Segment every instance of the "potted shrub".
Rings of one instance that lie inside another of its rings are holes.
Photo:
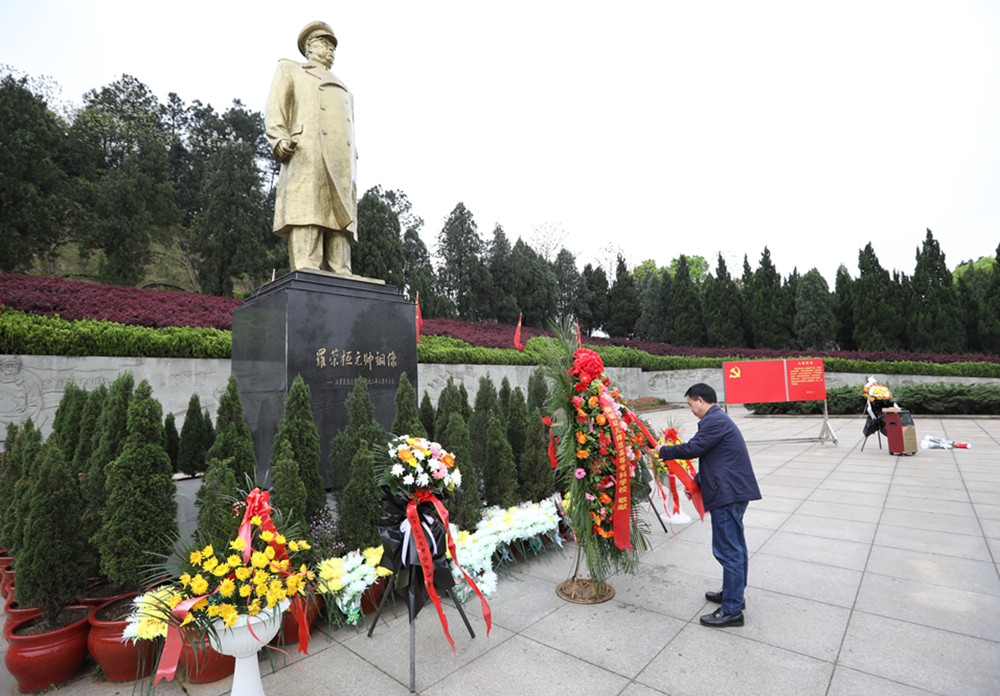
[[[23,544],[16,550],[15,563],[18,568],[18,580],[14,591],[19,604],[39,608],[40,616],[7,623],[4,633],[8,644],[4,662],[23,692],[34,691],[67,681],[79,672],[87,655],[88,607],[68,606],[82,592],[86,578],[79,571],[86,550],[80,523],[81,505],[77,483],[71,474],[57,436],[52,436],[43,447],[36,466],[30,473],[29,503],[23,538],[32,540],[31,544]]]

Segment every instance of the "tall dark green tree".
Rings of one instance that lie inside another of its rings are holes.
[[[845,266],[841,264],[838,268],[835,281],[834,302],[837,327],[836,340],[839,350],[854,350],[856,345],[854,339],[854,282]]]
[[[377,524],[381,515],[381,497],[376,483],[373,457],[370,442],[362,439],[352,460],[350,478],[344,492],[343,500],[338,509],[338,522],[337,526],[339,538],[347,549],[362,549],[380,545]]]
[[[661,275],[657,269],[643,276],[639,290],[639,313],[635,328],[636,337],[640,340],[658,342],[666,342],[668,334],[668,324],[662,291]]]
[[[836,317],[834,311],[834,299],[825,280],[817,269],[813,268],[804,275],[798,283],[795,307],[794,323],[796,340],[799,347],[823,350],[829,349],[834,345],[836,337]]]
[[[742,327],[742,294],[741,289],[731,276],[721,253],[719,253],[715,275],[706,277],[703,292],[703,313],[706,331],[706,345],[714,347],[739,347],[745,344],[745,334]]]
[[[172,412],[168,412],[165,417],[164,422],[164,448],[170,458],[172,467],[175,472],[178,471],[177,466],[180,436],[176,426],[176,418]]]
[[[989,292],[983,306],[978,324],[978,331],[983,350],[996,355],[1000,355],[1000,245],[997,246],[995,258],[996,262],[993,266]]]
[[[452,412],[462,414],[465,419],[464,410],[465,407],[462,402],[463,398],[458,387],[454,382],[453,378],[449,377],[444,387],[438,396],[438,401],[436,409],[434,426],[433,431],[437,437],[441,437],[447,427],[450,416]]]
[[[765,246],[761,258],[760,264],[753,274],[753,281],[748,304],[750,323],[755,347],[776,349],[790,346],[792,341],[791,328],[791,318],[786,300],[787,293],[782,285],[781,279],[771,260],[769,249]]]
[[[0,79],[0,271],[10,272],[27,270],[36,254],[42,253],[58,242],[63,232],[63,220],[71,204],[68,177],[56,160],[63,136],[58,119],[51,113],[44,99],[36,95],[29,89],[27,78],[16,79],[9,74]]]
[[[551,265],[541,256],[522,240],[518,239],[511,252],[511,270],[514,287],[514,295],[518,306],[523,315],[523,324],[538,327],[546,327],[555,316],[557,309],[558,289],[556,277]]]
[[[910,280],[911,304],[907,313],[907,333],[910,349],[925,352],[954,353],[965,349],[965,334],[959,300],[952,275],[945,262],[945,256],[929,228],[926,237],[916,255],[916,264],[914,274]]]
[[[196,255],[196,267],[202,293],[220,296],[233,296],[234,280],[239,279],[260,285],[270,271],[265,242],[271,234],[271,219],[252,145],[246,142],[229,142],[209,155],[203,175],[199,197],[199,211],[195,216],[190,242],[191,251]]]
[[[882,268],[871,244],[869,242],[859,253],[859,275],[853,286],[854,307],[853,336],[857,350],[878,350],[897,349],[901,347],[898,338],[905,323],[897,289],[892,284],[889,272]]]
[[[686,255],[680,255],[670,290],[670,338],[675,345],[701,347],[705,342],[705,332],[699,293],[689,273]]]
[[[526,406],[529,411],[536,409],[544,410],[546,406],[549,396],[549,387],[545,377],[540,369],[535,369],[529,377],[526,398]]]
[[[404,259],[404,281],[408,298],[414,301],[419,297],[422,315],[427,318],[455,316],[455,309],[450,300],[438,294],[436,277],[427,248],[415,229],[408,229],[403,233],[402,244]]]
[[[589,336],[596,330],[602,329],[608,321],[608,303],[609,287],[608,280],[603,268],[598,265],[595,269],[591,264],[587,264],[581,272],[581,285],[586,296],[590,301],[585,304],[584,311],[580,311],[578,316],[582,333]]]
[[[396,213],[388,202],[380,186],[375,186],[367,191],[358,202],[358,242],[352,252],[352,271],[357,275],[385,280],[389,284],[402,288],[406,280],[404,272],[405,262],[401,237],[400,222]]]
[[[494,286],[490,299],[490,318],[504,324],[513,324],[517,321],[520,310],[515,296],[516,280],[512,266],[512,249],[509,241],[502,227],[498,223],[493,230],[493,238],[490,243],[486,259],[487,266]]]
[[[55,415],[52,428],[64,450],[64,454],[68,464],[72,462],[80,435],[81,422],[83,413],[88,397],[88,392],[71,380],[66,385]]]
[[[163,448],[162,407],[154,397],[148,381],[144,380],[137,386],[129,404],[125,444],[121,454],[108,466],[106,480],[107,497],[102,524],[96,536],[102,576],[129,589],[139,589],[148,578],[152,555],[167,556],[171,551],[171,540],[177,533],[176,515],[177,511],[176,490],[169,458]]]
[[[484,246],[471,212],[462,203],[458,203],[445,222],[438,237],[438,254],[442,260],[438,274],[439,292],[454,304],[459,318],[467,320],[477,320],[488,316],[489,292],[492,285],[492,280],[484,260]]]
[[[202,543],[215,545],[228,543],[234,531],[233,503],[239,489],[231,462],[209,457],[201,485],[196,495],[195,505],[198,511],[197,520],[197,527]]]
[[[104,400],[102,409],[94,435],[94,449],[88,462],[87,475],[83,488],[85,505],[83,516],[83,522],[89,538],[95,535],[104,517],[107,497],[106,477],[107,469],[120,455],[124,448],[127,431],[128,416],[134,388],[134,376],[129,370],[120,374],[112,383]]]
[[[519,467],[519,483],[520,497],[524,500],[539,501],[551,496],[554,491],[555,481],[548,455],[548,441],[546,428],[542,420],[542,411],[536,408],[525,414],[525,444]]]
[[[342,499],[347,484],[350,478],[351,464],[362,440],[372,443],[384,444],[387,440],[386,434],[374,415],[374,408],[367,385],[367,380],[358,377],[354,387],[345,402],[348,418],[348,425],[336,435],[332,443],[330,456],[332,485],[335,498],[339,503]]]
[[[5,444],[6,449],[2,462],[4,475],[0,482],[0,506],[2,525],[0,529],[0,546],[16,551],[22,544],[24,537],[24,525],[30,501],[30,490],[33,480],[33,471],[42,446],[41,431],[35,427],[30,416],[21,427],[8,428]]]
[[[453,522],[461,529],[472,531],[482,518],[483,506],[480,490],[482,485],[481,475],[472,458],[472,443],[467,423],[460,413],[452,412],[439,443],[455,457],[456,464],[462,476],[462,484],[458,489],[454,498],[450,503],[453,514]]]
[[[501,421],[506,427],[506,434],[511,447],[515,464],[520,470],[520,463],[525,448],[526,430],[526,421],[528,413],[525,396],[520,387],[516,387],[511,394],[509,406],[506,416]],[[502,415],[498,412],[498,418]]]
[[[496,413],[491,411],[488,415],[482,461],[476,463],[482,474],[485,500],[488,505],[507,507],[517,504],[519,496],[518,473],[510,444],[505,435]],[[473,431],[472,436],[477,437]]]
[[[433,440],[437,435],[434,429],[436,413],[427,391],[425,391],[420,403],[419,412],[419,416],[421,423],[428,438]]]
[[[306,486],[300,474],[299,465],[295,459],[291,444],[288,439],[283,439],[276,444],[274,462],[271,472],[271,477],[274,492],[273,505],[282,512],[285,523],[289,525],[298,525],[302,529],[307,528],[310,520],[306,513],[308,493]]]
[[[991,257],[982,257],[975,262],[969,261],[957,266],[953,274],[964,323],[966,347],[969,352],[980,352],[984,350],[979,331],[980,317],[987,303],[990,291],[995,260]]]
[[[311,392],[300,375],[296,375],[286,397],[283,417],[280,422],[274,441],[279,444],[287,439],[299,468],[299,475],[305,486],[307,494],[306,507],[303,511],[304,519],[310,520],[321,513],[326,505],[326,494],[319,471],[320,452],[319,437],[310,402]],[[276,447],[268,466],[273,469],[279,451]]]
[[[558,292],[554,316],[558,319],[571,319],[576,316],[578,307],[579,289],[581,277],[577,269],[574,254],[561,247],[552,265]]]
[[[488,375],[480,378],[472,416],[468,422],[473,444],[472,458],[474,462],[481,472],[485,472],[488,465],[486,448],[490,433],[491,417],[496,416],[499,422],[499,407],[497,391],[491,377]],[[506,440],[506,430],[501,427],[501,433]]]
[[[616,262],[616,278],[608,293],[608,308],[607,321],[603,329],[611,336],[618,338],[629,338],[633,336],[635,325],[638,315],[638,292],[635,287],[633,278],[622,256],[618,254]]]

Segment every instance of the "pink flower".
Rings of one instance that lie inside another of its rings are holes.
[[[585,470],[582,468],[577,468],[575,471],[575,475],[577,479],[583,479],[586,474]]]

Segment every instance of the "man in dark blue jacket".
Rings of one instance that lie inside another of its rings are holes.
[[[744,439],[734,422],[717,404],[716,391],[708,385],[701,383],[690,386],[685,395],[692,412],[700,420],[697,433],[687,443],[659,448],[659,456],[664,461],[679,459],[699,459],[699,472],[695,480],[700,486],[704,508],[711,516],[713,554],[723,567],[723,587],[721,591],[706,592],[706,599],[721,605],[715,612],[702,616],[699,621],[704,625],[719,627],[744,625],[744,591],[747,583],[748,551],[744,533],[743,517],[750,500],[760,500],[761,496]]]

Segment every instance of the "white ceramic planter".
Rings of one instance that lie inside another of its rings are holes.
[[[243,616],[231,627],[218,626],[215,636],[209,635],[211,646],[218,652],[235,657],[235,667],[231,692],[231,696],[265,696],[262,685],[257,654],[278,632],[282,623],[282,614],[291,603],[286,600],[276,606],[253,617]]]

